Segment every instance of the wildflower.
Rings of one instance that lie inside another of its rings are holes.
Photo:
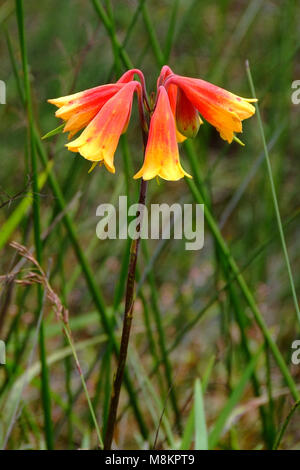
[[[151,119],[147,146],[146,146],[144,163],[141,169],[134,177],[136,179],[141,177],[145,180],[149,180],[157,176],[170,181],[175,181],[180,179],[185,176],[192,177],[184,171],[180,164],[178,147],[176,137],[176,129],[174,117],[169,100],[168,95],[164,87],[160,86],[158,90],[158,94],[157,101],[153,115]]]
[[[228,91],[203,80],[180,76],[175,74],[170,74],[163,83],[168,91],[170,87],[177,86],[181,93],[181,98],[182,103],[178,106],[178,96],[177,101],[176,115],[177,125],[180,132],[184,133],[186,127],[189,133],[194,129],[195,118],[189,118],[189,113],[193,116],[191,110],[187,111],[188,104],[198,110],[201,116],[205,119],[217,129],[223,139],[231,143],[236,132],[242,132],[242,121],[250,117],[255,113],[255,109],[251,102],[255,102],[255,99],[242,98]]]
[[[128,70],[115,84],[110,84],[96,87],[71,95],[55,99],[47,100],[59,108],[55,113],[56,117],[61,118],[66,122],[63,132],[69,132],[69,139],[73,137],[80,129],[86,128],[78,138],[66,145],[69,150],[74,152],[78,152],[86,159],[94,162],[92,169],[99,162],[100,164],[104,163],[106,167],[110,172],[115,173],[115,168],[113,162],[114,153],[117,147],[120,136],[127,128],[130,116],[134,92],[137,90],[141,97],[142,90],[145,95],[145,86],[143,74],[137,69]],[[135,74],[140,75],[141,83],[133,80]]]
[[[154,109],[149,108],[144,77],[141,71],[134,69],[127,71],[116,83],[97,87],[71,95],[48,101],[57,106],[56,116],[66,121],[64,132],[68,132],[71,139],[79,130],[86,128],[80,136],[66,145],[71,152],[78,152],[85,158],[93,162],[92,169],[98,164],[104,163],[109,172],[115,173],[114,156],[121,134],[126,131],[131,113],[134,92],[137,92],[141,124],[146,147],[143,166],[134,178],[143,177],[144,181],[159,176],[164,179],[174,181],[186,176],[191,177],[183,169],[180,163],[177,143],[196,136],[202,121],[200,115],[216,128],[223,139],[231,143],[237,132],[242,132],[242,121],[252,116],[256,110],[251,103],[257,100],[243,98],[203,80],[176,75],[168,66],[163,66],[157,81],[157,95]],[[145,108],[150,116],[150,125],[148,141],[146,137],[148,127],[144,114]],[[139,77],[140,82],[133,80],[136,73]]]
[[[55,116],[62,119],[67,122],[62,132],[69,132],[69,139],[73,137],[77,132],[89,124],[106,102],[122,88],[123,84],[112,84],[95,87],[81,92],[55,99],[50,99],[47,101],[59,108],[56,112]]]
[[[140,87],[140,83],[136,81],[130,81],[123,86],[119,91],[102,106],[100,110],[79,137],[66,145],[69,150],[74,152],[78,152],[85,158],[95,163],[92,168],[98,163],[104,163],[106,167],[110,172],[115,173],[114,160],[114,156],[121,134],[126,131],[130,117],[134,92]]]

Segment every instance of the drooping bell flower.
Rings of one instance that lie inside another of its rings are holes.
[[[89,124],[100,110],[104,104],[122,88],[123,84],[116,83],[107,85],[99,86],[77,93],[55,99],[49,99],[48,102],[60,108],[56,111],[55,116],[62,119],[67,122],[62,132],[69,132],[69,139],[73,137],[76,133]]]
[[[179,154],[176,136],[176,129],[174,116],[170,104],[168,95],[164,87],[160,86],[158,90],[158,94],[155,108],[151,119],[148,140],[145,152],[145,156],[143,165],[139,172],[133,177],[136,179],[141,177],[145,180],[149,180],[157,176],[170,181],[176,181],[186,176],[190,177],[190,175],[184,171],[180,163]]]
[[[199,111],[200,115],[216,128],[223,139],[231,143],[236,132],[242,132],[242,121],[252,116],[255,112],[255,107],[250,103],[257,101],[254,99],[243,98],[224,89],[200,79],[185,77],[174,74],[167,77],[163,84],[167,90],[175,85],[183,92],[186,99]]]
[[[69,150],[74,152],[78,152],[86,159],[94,162],[93,168],[99,162],[100,164],[104,163],[106,167],[110,172],[115,173],[114,160],[114,155],[121,135],[127,128],[131,113],[133,97],[135,91],[141,92],[141,84],[136,81],[130,81],[122,86],[119,91],[104,104],[79,137],[66,145]]]
[[[69,132],[68,138],[71,139],[75,134],[88,125],[100,110],[105,103],[113,96],[127,83],[133,80],[135,73],[141,78],[141,84],[145,94],[145,81],[142,72],[138,69],[131,69],[123,74],[119,80],[113,84],[102,85],[80,92],[66,96],[54,99],[49,99],[48,102],[60,108],[56,111],[55,116],[62,119],[67,122],[62,132]]]
[[[235,132],[242,132],[242,121],[254,114],[256,108],[250,103],[256,100],[239,97],[221,88],[199,79],[184,77],[174,74],[168,66],[163,66],[157,82],[157,91],[155,107],[151,109],[148,102],[144,77],[141,71],[134,69],[127,71],[116,83],[97,87],[78,93],[49,101],[59,108],[55,115],[66,121],[64,132],[70,131],[70,138],[81,129],[86,128],[79,137],[66,145],[70,151],[78,152],[85,158],[93,162],[92,169],[98,163],[104,163],[107,169],[114,173],[114,156],[121,134],[126,131],[130,116],[134,92],[137,90],[140,119],[144,143],[146,147],[144,164],[134,178],[142,177],[146,180],[159,176],[165,179],[174,181],[188,175],[180,165],[177,142],[181,142],[187,138],[195,137],[202,122],[199,113],[218,130],[222,138],[230,142],[235,138]],[[149,138],[147,142],[148,126],[145,110],[150,118]],[[140,82],[134,81],[135,73],[139,76]]]
[[[177,141],[180,143],[189,138],[194,138],[197,134],[202,121],[197,110],[186,98],[183,92],[175,85],[169,84],[167,91],[172,111],[175,118],[176,126],[176,131]],[[161,85],[163,85],[167,78],[174,74],[169,66],[166,65],[162,67],[161,72],[157,81],[157,88]]]
[[[134,90],[138,92],[141,107],[142,97],[146,98],[146,90],[144,77],[141,71],[137,69],[131,69],[122,75],[120,79],[115,83],[96,87],[64,97],[47,100],[59,108],[55,113],[56,117],[63,119],[66,123],[63,132],[69,132],[69,139],[73,137],[76,133],[85,127],[86,128],[79,138],[67,145],[68,149],[74,152],[78,152],[85,158],[94,162],[92,170],[97,163],[104,163],[108,170],[114,173],[113,157],[121,134],[126,131],[130,116]],[[142,83],[133,80],[134,75],[138,75]]]

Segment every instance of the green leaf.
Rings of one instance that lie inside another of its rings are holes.
[[[56,128],[50,131],[42,137],[40,138],[43,140],[44,140],[53,136],[61,132],[65,125],[65,123],[62,124]]]

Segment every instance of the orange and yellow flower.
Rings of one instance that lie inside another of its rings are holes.
[[[69,139],[73,137],[76,133],[89,124],[101,109],[105,103],[121,89],[124,84],[112,84],[95,87],[81,92],[55,99],[50,99],[47,101],[59,108],[56,112],[55,116],[62,119],[67,122],[62,132],[69,132]]]
[[[146,144],[144,163],[141,169],[134,177],[148,180],[158,176],[166,180],[175,181],[189,175],[183,169],[179,160],[178,143],[196,136],[202,123],[200,115],[217,129],[223,139],[231,143],[236,133],[242,131],[242,121],[252,116],[256,110],[251,103],[257,100],[243,98],[203,80],[176,75],[168,66],[163,66],[157,82],[157,95],[154,109],[149,108],[144,77],[141,71],[137,69],[128,70],[116,83],[96,87],[64,97],[48,100],[59,108],[55,115],[65,121],[64,132],[69,132],[69,140],[79,131],[84,129],[80,136],[66,145],[70,151],[77,152],[95,165],[103,163],[110,172],[115,173],[114,156],[121,134],[126,131],[131,112],[134,93],[137,91],[142,130],[146,135],[148,126],[145,117],[145,110],[149,113],[150,121],[148,138]],[[141,81],[133,80],[136,74]]]
[[[130,81],[123,86],[118,92],[103,105],[97,114],[78,138],[66,145],[69,150],[74,152],[78,152],[85,158],[93,162],[104,163],[106,167],[110,172],[115,173],[114,160],[114,155],[121,135],[127,128],[130,117],[134,92],[141,84],[136,81]]]
[[[254,99],[243,98],[203,80],[180,76],[173,73],[163,82],[167,89],[171,86],[177,86],[184,95],[184,100],[187,101],[199,111],[200,115],[216,128],[223,139],[231,143],[236,132],[242,132],[242,121],[252,116],[255,112],[255,107],[250,103],[257,101]],[[182,132],[181,125],[178,129]]]
[[[137,90],[140,96],[145,86],[142,75],[142,84],[133,80],[135,73],[140,74],[140,71],[133,69],[127,72],[121,77],[117,83],[95,87],[75,94],[55,99],[47,100],[59,108],[56,112],[56,116],[67,122],[62,132],[70,132],[69,139],[73,137],[76,133],[85,127],[85,129],[79,137],[66,145],[69,150],[78,153],[88,160],[93,162],[92,169],[98,162],[100,164],[104,163],[107,169],[113,173],[115,172],[114,161],[114,155],[121,135],[127,128],[130,117],[134,92]]]
[[[164,87],[160,86],[158,90],[158,97],[154,112],[150,122],[148,141],[145,152],[145,157],[143,165],[139,172],[133,177],[136,179],[141,177],[145,180],[149,180],[157,176],[170,181],[175,181],[187,176],[191,176],[183,170],[179,160],[179,154],[176,136],[176,129],[174,117],[167,93]]]

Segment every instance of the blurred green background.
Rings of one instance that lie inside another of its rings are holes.
[[[40,136],[59,125],[53,109],[45,100],[117,80],[130,63],[142,70],[146,78],[148,93],[154,91],[161,66],[167,63],[177,74],[202,78],[242,96],[251,96],[244,62],[249,59],[270,154],[273,173],[296,289],[299,285],[299,153],[300,147],[299,120],[300,107],[291,102],[293,80],[300,79],[299,53],[300,37],[299,21],[300,5],[296,0],[144,1],[122,1],[44,0],[39,3],[27,0],[24,4],[24,20],[34,118]],[[194,383],[199,376],[204,383],[203,398],[208,432],[213,433],[213,448],[248,449],[270,449],[294,401],[289,390],[237,284],[218,293],[230,278],[230,270],[207,224],[204,249],[198,252],[184,251],[184,240],[152,241],[142,247],[139,262],[139,277],[144,280],[137,297],[128,366],[138,404],[145,420],[148,437],[142,436],[124,387],[121,398],[120,416],[115,445],[123,449],[152,447],[154,440],[157,448],[197,448],[197,437],[186,425],[193,421]],[[196,139],[180,147],[182,166],[190,171],[239,267],[244,268],[246,282],[297,385],[300,375],[300,366],[291,365],[291,345],[299,332],[290,286],[280,242],[257,116],[244,123],[241,138],[246,147],[225,143],[208,123],[203,124]],[[99,167],[88,175],[89,162],[65,149],[66,135],[56,136],[42,143],[66,202],[68,212],[109,316],[117,320],[116,333],[118,338],[123,309],[124,271],[128,257],[128,242],[121,240],[100,241],[96,237],[96,207],[103,202],[116,202],[119,195],[127,194],[135,203],[139,184],[130,177],[140,168],[143,156],[137,114],[134,110],[126,136],[122,138],[115,157],[116,176]],[[54,290],[69,310],[75,344],[82,345],[79,356],[100,427],[105,423],[112,376],[115,366],[110,341],[105,337],[96,344],[88,343],[103,334],[103,326],[68,231],[57,217],[62,212],[49,181],[40,190],[41,232],[50,231],[43,246],[43,267]],[[0,222],[5,241],[1,247],[0,276],[8,275],[19,259],[8,241],[15,240],[30,248],[34,242],[32,212],[30,205],[6,239],[7,223],[25,198],[32,180],[27,119],[18,88],[17,73],[22,94],[24,80],[14,1],[0,1],[0,77],[7,85],[7,105],[0,105],[1,164],[0,169]],[[0,370],[1,443],[8,435],[7,448],[45,448],[44,408],[40,399],[41,379],[37,368],[24,389],[20,389],[20,376],[40,363],[37,349],[31,354],[37,327],[37,296],[35,286],[23,287],[2,277],[0,304],[0,336],[7,344],[7,365]],[[51,402],[52,435],[55,448],[95,448],[96,436],[78,374],[70,353],[63,354],[66,343],[50,304],[45,301],[44,322],[46,357],[49,363],[49,391]],[[148,203],[196,202],[184,179],[176,183],[154,180],[149,183]],[[281,443],[283,448],[300,448],[299,415],[296,410]],[[241,377],[261,343],[265,346],[255,365],[256,389],[251,374],[241,389]],[[17,277],[22,278],[32,267],[25,263]],[[230,409],[221,425],[218,418],[227,405]],[[105,20],[95,7],[97,3],[103,6]],[[13,421],[12,414],[17,405],[21,411]],[[231,401],[234,391],[239,391],[236,401]],[[38,174],[44,170],[38,159]],[[162,360],[153,375],[149,373]],[[178,337],[176,347],[169,349]]]

